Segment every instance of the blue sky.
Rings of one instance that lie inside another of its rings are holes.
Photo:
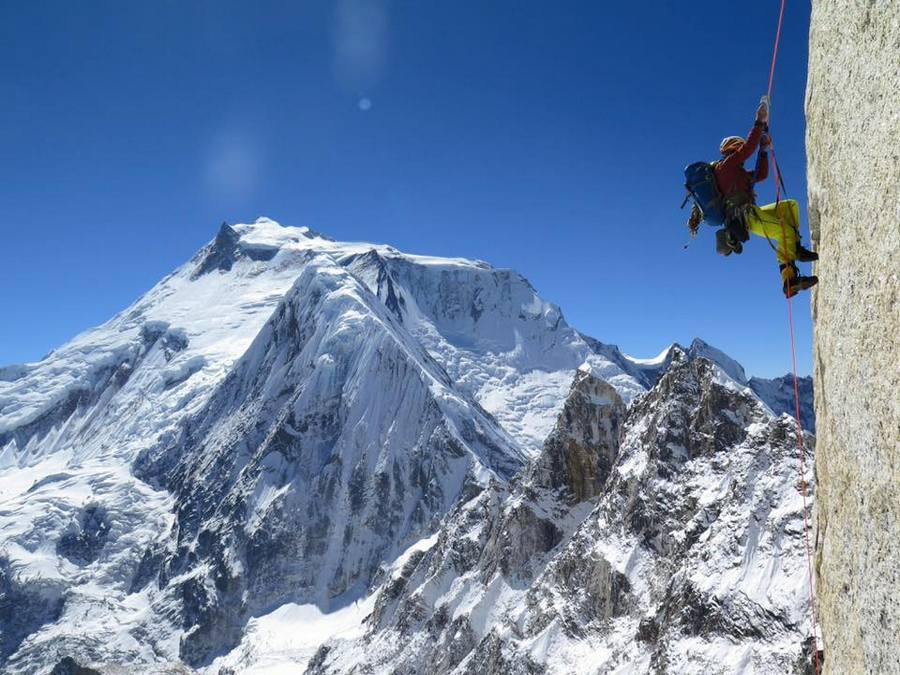
[[[755,237],[741,257],[718,258],[709,226],[687,250],[681,169],[692,160],[713,159],[722,136],[747,133],[766,83],[779,1],[620,2],[515,0],[451,3],[386,0],[283,1],[6,3],[0,9],[0,249],[0,364],[35,360],[82,330],[112,317],[213,237],[220,221],[248,222],[263,214],[290,225],[307,225],[339,239],[384,242],[410,252],[478,258],[523,272],[545,298],[560,305],[571,325],[640,357],[654,355],[669,343],[700,336],[739,359],[752,374],[778,375],[790,370],[787,314],[772,250]],[[805,204],[804,103],[809,5],[788,2],[771,125],[790,194]],[[808,374],[812,360],[808,294],[794,302],[800,370]],[[762,203],[775,198],[771,180],[759,190]]]

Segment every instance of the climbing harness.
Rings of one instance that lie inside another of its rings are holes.
[[[816,675],[820,674],[820,669],[814,587],[812,567],[812,557],[809,539],[809,523],[807,503],[807,488],[805,462],[805,449],[802,426],[800,420],[800,405],[799,388],[796,363],[796,351],[790,280],[787,284],[788,293],[787,302],[791,352],[796,431],[800,471],[800,489],[802,500],[804,527],[804,539],[809,587],[810,610],[812,626],[812,637],[815,671]],[[775,73],[785,10],[786,0],[781,0],[768,83],[767,100],[771,101]],[[783,183],[775,154],[774,143],[770,143],[770,151],[772,155],[776,192],[776,211],[781,225],[782,242],[786,241],[786,228],[783,216],[778,206],[784,184]]]

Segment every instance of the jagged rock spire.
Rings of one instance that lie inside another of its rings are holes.
[[[578,502],[593,498],[599,494],[618,455],[620,425],[625,414],[625,404],[612,386],[584,370],[578,370],[554,430],[545,443],[539,459],[531,468],[526,482],[534,487],[564,490],[570,501]]]

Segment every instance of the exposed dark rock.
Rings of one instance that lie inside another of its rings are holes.
[[[635,637],[636,640],[647,643],[653,643],[657,641],[659,637],[659,632],[660,628],[655,617],[645,617],[640,622]]]
[[[406,301],[395,282],[387,260],[373,248],[364,254],[348,256],[342,262],[369,285],[370,289],[385,305],[392,314],[402,323],[406,306]]]
[[[625,405],[613,387],[584,371],[578,371],[556,426],[546,442],[538,461],[529,468],[526,483],[536,488],[565,491],[570,502],[575,503],[597,497],[604,487],[618,453],[620,426],[625,416]]]
[[[239,242],[240,238],[236,231],[223,221],[214,241],[205,249],[205,253],[191,277],[193,281],[214,270],[223,271],[229,271],[240,254]]]
[[[141,591],[149,583],[159,576],[160,569],[165,559],[163,552],[153,547],[148,547],[144,552],[129,587],[129,593],[135,593]]]
[[[551,566],[550,572],[556,585],[571,599],[573,612],[580,618],[569,627],[573,634],[580,634],[586,622],[603,621],[623,614],[635,604],[631,596],[631,586],[627,578],[613,568],[607,560],[593,556],[577,547],[566,551],[562,557]]]

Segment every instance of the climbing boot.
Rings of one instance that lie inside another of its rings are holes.
[[[796,259],[800,262],[811,262],[818,261],[819,257],[817,253],[809,250],[803,247],[802,244],[797,244]]]
[[[735,240],[727,230],[723,228],[716,231],[716,250],[720,255],[727,256],[733,253],[737,254],[741,254],[743,250],[743,246],[740,241]]]
[[[726,225],[725,229],[727,242],[733,252],[738,255],[742,253],[743,249],[743,242],[749,241],[749,233],[746,227],[741,220],[733,217]]]
[[[743,250],[743,245],[740,241],[733,239],[729,236],[729,240],[728,242],[731,248],[734,253],[740,255]]]
[[[719,255],[728,256],[733,252],[725,229],[724,228],[716,231],[715,235],[716,251]]]
[[[784,282],[783,289],[786,299],[792,297],[801,291],[806,290],[816,285],[818,281],[817,276],[794,276],[794,277]]]
[[[742,219],[732,218],[726,225],[726,230],[731,241],[739,243],[749,241],[749,231]]]

